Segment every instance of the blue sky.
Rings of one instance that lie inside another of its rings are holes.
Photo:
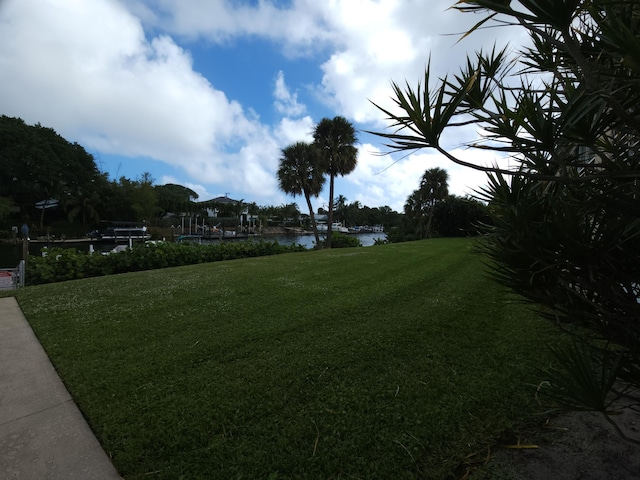
[[[148,171],[158,184],[179,183],[195,190],[203,200],[223,195],[268,206],[296,201],[306,211],[303,199],[288,197],[278,190],[275,176],[281,149],[296,141],[310,141],[314,125],[324,117],[345,116],[359,131],[358,168],[336,182],[336,194],[372,207],[387,205],[399,211],[426,169],[440,166],[450,173],[450,192],[464,196],[485,183],[485,174],[457,166],[427,150],[406,156],[386,155],[381,139],[363,132],[387,128],[383,116],[369,101],[390,107],[391,81],[417,85],[430,58],[433,76],[457,72],[468,50],[520,40],[502,28],[498,39],[495,30],[484,31],[459,43],[457,34],[469,28],[479,17],[450,10],[453,0],[293,0],[289,1],[157,0],[0,0],[0,113],[51,127],[70,141],[79,143],[95,156],[98,166],[112,178],[123,176],[133,179]],[[446,146],[462,158],[486,165],[499,161],[490,154],[459,149],[463,141],[475,138],[476,132],[465,130],[447,135]],[[329,202],[327,190],[313,203],[316,208]]]

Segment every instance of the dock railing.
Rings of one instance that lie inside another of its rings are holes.
[[[21,260],[18,266],[14,268],[0,268],[0,290],[7,290],[16,289],[24,286],[25,282],[25,261]]]

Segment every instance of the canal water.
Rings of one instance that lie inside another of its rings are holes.
[[[255,237],[251,240],[258,241],[262,240],[274,242],[275,241],[283,245],[300,244],[310,249],[315,245],[315,237],[312,235],[264,235],[261,237]],[[23,247],[22,243],[14,244],[0,244],[0,268],[13,268],[17,266],[22,257]],[[368,233],[366,234],[358,234],[352,235],[360,240],[361,244],[366,247],[374,245],[377,239],[386,239],[385,233]],[[83,251],[88,251],[90,242],[76,243],[70,242],[62,245],[57,243],[54,247],[73,248]],[[29,255],[40,255],[41,249],[47,245],[39,243],[29,243]],[[110,249],[114,245],[97,244],[93,246],[97,250],[104,248]],[[242,239],[222,240],[225,242],[232,241],[232,242],[244,240]],[[217,243],[220,241],[214,241],[210,243]]]

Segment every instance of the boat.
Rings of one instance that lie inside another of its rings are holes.
[[[150,240],[151,236],[148,232],[146,227],[109,227],[99,234],[100,240],[109,242],[110,241],[115,242],[142,241]]]
[[[349,228],[349,233],[356,234],[373,233],[373,230],[369,228],[366,226],[356,226]]]
[[[202,236],[203,239],[210,240],[218,240],[224,238],[235,238],[238,236],[235,230],[231,230],[212,229]]]
[[[201,244],[202,242],[203,237],[202,235],[192,234],[184,234],[186,235],[181,235],[177,237],[176,242],[179,243],[194,243]]]
[[[345,233],[349,233],[349,229],[348,228],[343,226],[342,223],[337,222],[333,222],[332,225],[332,232]],[[329,230],[327,224],[323,223],[319,223],[318,222],[317,227],[319,233],[325,233]]]
[[[384,233],[384,229],[382,226],[378,225],[374,226],[365,225],[363,226],[355,226],[351,228],[349,228],[349,233],[357,234],[378,233]]]

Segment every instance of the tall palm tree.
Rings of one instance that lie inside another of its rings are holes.
[[[320,167],[318,151],[314,145],[304,142],[297,142],[283,149],[277,174],[280,189],[285,192],[294,196],[303,194],[308,206],[313,229],[316,241],[316,246],[320,244],[319,236],[313,208],[311,202],[311,196],[317,197],[320,193],[325,181],[324,172]]]
[[[445,199],[448,195],[448,174],[446,170],[436,167],[425,171],[421,179],[419,190],[420,196],[426,207],[428,216],[426,228],[424,234],[425,238],[429,237],[435,205],[439,202]]]
[[[334,199],[334,178],[338,175],[343,176],[349,174],[355,169],[357,162],[357,148],[353,145],[357,142],[356,131],[352,124],[343,117],[337,116],[332,119],[323,118],[316,127],[313,135],[315,144],[320,151],[324,171],[330,177],[330,187],[327,226],[327,248],[331,248]]]

